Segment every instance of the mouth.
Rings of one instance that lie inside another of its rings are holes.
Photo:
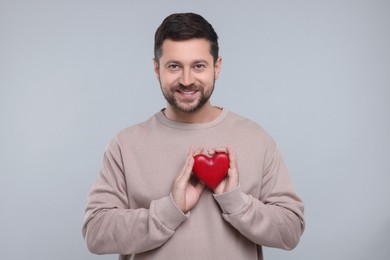
[[[196,93],[196,90],[178,90],[179,93],[183,95],[192,95]]]
[[[198,91],[199,90],[191,89],[177,89],[176,91],[179,95],[183,97],[190,98],[194,96]]]

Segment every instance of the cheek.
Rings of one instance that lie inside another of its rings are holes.
[[[217,74],[213,72],[208,72],[210,73],[205,74],[198,78],[198,81],[203,83],[205,85],[212,85],[214,82],[215,77]]]
[[[162,69],[160,69],[158,74],[158,78],[160,81],[166,83],[164,82],[169,82],[173,80],[174,76],[174,75],[171,74],[173,73],[168,73],[166,70]]]
[[[160,77],[160,82],[163,84],[168,86],[174,83],[178,80],[178,78],[175,74],[171,74],[164,73],[160,74],[159,79]]]

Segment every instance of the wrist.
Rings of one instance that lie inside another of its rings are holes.
[[[223,212],[224,213],[228,214],[232,214],[241,211],[248,204],[250,199],[249,196],[241,191],[240,186],[239,186],[234,189],[234,190],[220,194],[215,194],[213,195],[215,199],[220,206]]]

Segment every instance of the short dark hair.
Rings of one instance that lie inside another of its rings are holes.
[[[193,13],[176,13],[170,15],[164,19],[162,23],[155,32],[154,54],[156,62],[158,62],[162,55],[162,45],[164,40],[169,39],[176,41],[186,40],[194,38],[204,38],[210,42],[210,52],[213,57],[215,63],[218,58],[219,49],[218,42],[218,36],[214,30],[211,24],[200,15]]]

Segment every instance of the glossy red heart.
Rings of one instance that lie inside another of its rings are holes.
[[[194,160],[193,173],[203,182],[210,188],[214,190],[218,185],[225,177],[228,171],[229,167],[229,161],[228,154],[224,153],[216,153],[213,157],[209,157],[203,154],[201,154],[194,156]]]

